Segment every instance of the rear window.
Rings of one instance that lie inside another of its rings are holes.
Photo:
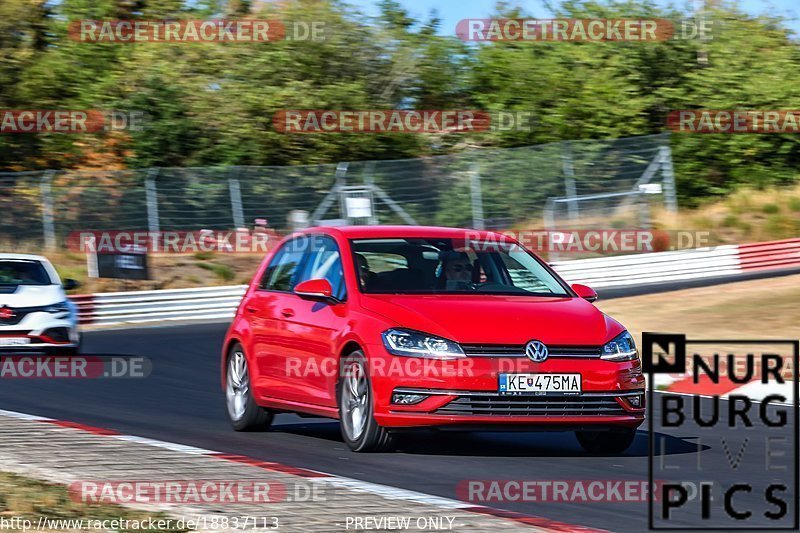
[[[43,266],[39,261],[25,260],[0,260],[0,285],[48,285],[52,284],[49,275]]]

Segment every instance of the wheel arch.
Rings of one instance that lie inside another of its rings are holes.
[[[224,391],[226,384],[228,360],[230,356],[230,352],[235,344],[243,345],[242,341],[237,337],[231,337],[225,340],[225,344],[223,347],[221,359],[221,385]]]

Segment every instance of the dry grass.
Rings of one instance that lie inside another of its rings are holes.
[[[113,520],[117,519],[144,520],[152,516],[155,520],[166,519],[166,515],[133,510],[114,505],[97,504],[89,505],[75,502],[70,498],[66,487],[50,484],[8,473],[0,472],[0,516],[8,520],[15,518],[30,520],[35,527],[41,515],[50,519],[70,519]],[[154,530],[140,529],[136,531],[156,531]],[[186,531],[173,529],[160,531]],[[66,528],[58,531],[72,531]]]
[[[649,295],[645,295],[597,302],[599,308],[625,325],[639,338],[642,331],[684,333],[690,338],[727,338],[731,339],[764,338],[798,339],[800,333],[800,274],[761,280],[755,280]]]
[[[706,231],[710,232],[711,244],[734,244],[784,239],[800,236],[800,187],[763,190],[742,189],[730,195],[723,200],[708,204],[693,210],[681,210],[676,215],[659,209],[654,215],[654,225],[656,229],[673,230]]]

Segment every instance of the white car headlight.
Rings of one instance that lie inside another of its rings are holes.
[[[624,332],[603,346],[601,359],[620,362],[634,360],[638,358],[638,352],[633,338],[626,330]]]
[[[64,313],[70,311],[70,308],[66,300],[61,302],[46,306],[42,309],[46,312],[56,314]]]
[[[394,355],[440,359],[450,359],[466,357],[462,349],[457,343],[438,337],[415,331],[396,329],[391,329],[382,333],[383,342],[388,352]]]

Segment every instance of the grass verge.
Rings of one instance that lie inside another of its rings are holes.
[[[685,333],[689,338],[768,339],[798,339],[798,302],[800,298],[800,274],[766,279],[745,281],[714,286],[603,301],[601,288],[598,308],[618,320],[639,338],[642,331],[673,333]]]
[[[140,521],[146,525],[148,519],[167,520],[168,516],[161,513],[150,513],[107,504],[85,504],[76,502],[71,499],[65,486],[47,483],[13,474],[0,472],[0,519],[10,520],[17,519],[17,523],[23,520],[28,520],[36,526],[42,516],[52,521],[47,523],[54,529],[45,528],[39,531],[78,531],[74,521],[71,527],[66,521],[59,524],[65,526],[55,529],[56,525],[52,520],[82,520],[86,521],[119,520]],[[116,531],[160,531],[176,533],[189,530],[183,529],[120,529]]]

